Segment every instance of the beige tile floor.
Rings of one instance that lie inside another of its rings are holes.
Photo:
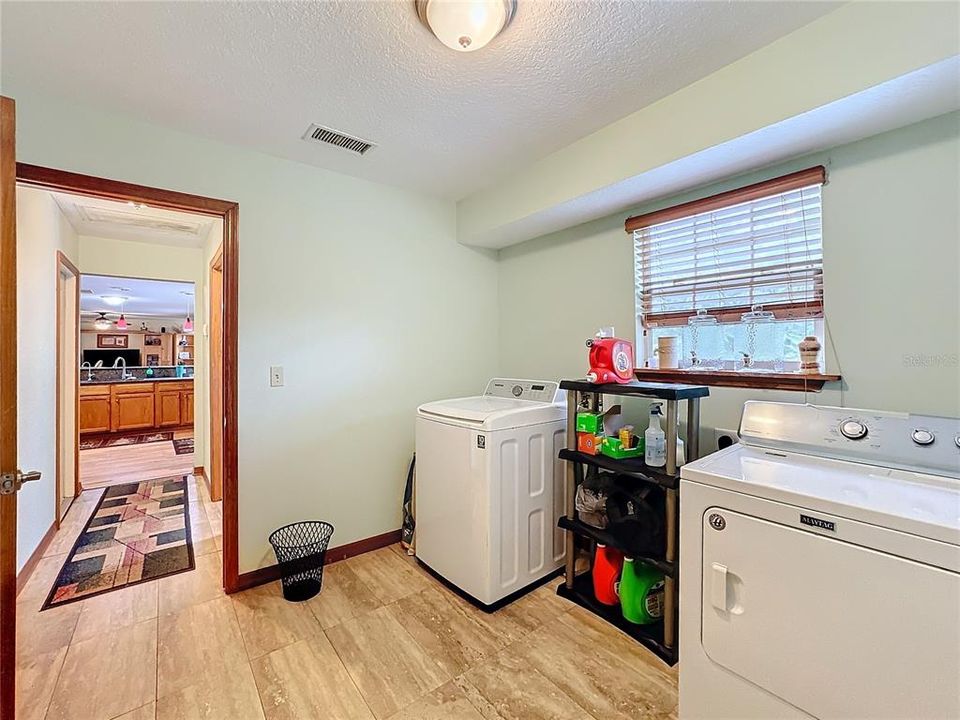
[[[227,597],[220,587],[219,510],[191,475],[190,496],[198,569],[40,613],[39,608],[73,541],[59,537],[18,598],[18,719],[23,720],[185,720],[291,720],[626,720],[675,718],[677,674],[628,638],[555,594],[553,582],[490,615],[457,597],[421,569],[397,547],[385,548],[326,567],[323,593],[305,604],[286,604],[276,583]],[[86,491],[70,512],[61,534],[76,536],[99,495]]]

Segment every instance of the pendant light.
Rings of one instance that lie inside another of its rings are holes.
[[[192,322],[190,309],[188,304],[185,321],[183,324],[183,332],[188,333],[193,332],[194,327]],[[182,294],[192,296],[192,293],[183,292]]]
[[[444,45],[458,52],[472,52],[485,46],[504,30],[516,14],[517,0],[415,0],[416,10],[421,21]]]
[[[123,305],[121,305],[121,313],[119,318],[116,324],[117,330],[124,331],[128,330],[128,323],[126,322],[123,310]]]

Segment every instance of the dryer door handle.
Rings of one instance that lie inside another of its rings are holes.
[[[715,562],[711,564],[711,582],[710,595],[712,604],[716,609],[727,612],[727,576],[728,570],[726,566]]]

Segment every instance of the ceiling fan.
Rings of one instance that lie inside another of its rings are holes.
[[[97,318],[93,322],[94,327],[99,330],[107,330],[112,327],[112,323],[106,316],[106,312],[99,312]]]

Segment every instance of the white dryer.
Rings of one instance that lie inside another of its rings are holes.
[[[960,718],[960,422],[956,419],[795,404],[748,402],[741,420],[740,443],[681,468],[680,719],[687,720],[798,718],[942,719]]]
[[[555,572],[564,562],[564,533],[557,529],[557,520],[563,513],[565,473],[557,452],[566,445],[566,411],[563,393],[556,382],[497,378],[490,381],[483,395],[428,403],[419,407],[416,428],[416,556],[422,563],[482,605],[491,608]]]

